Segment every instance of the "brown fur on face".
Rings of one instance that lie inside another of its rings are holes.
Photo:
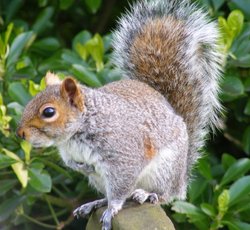
[[[46,80],[52,84],[49,84],[48,83],[46,90],[38,94],[26,107],[23,114],[23,117],[20,123],[17,133],[19,136],[27,140],[36,145],[47,146],[47,143],[52,143],[53,138],[62,139],[66,136],[70,134],[70,132],[64,132],[67,128],[67,123],[75,120],[82,112],[84,108],[84,104],[83,95],[79,86],[74,79],[70,78],[66,78],[61,84],[54,84],[52,83],[55,78],[55,75],[48,75],[47,73],[47,78],[50,76],[53,78],[51,81],[48,79]],[[50,119],[43,117],[43,111],[47,106],[55,109],[55,119]]]

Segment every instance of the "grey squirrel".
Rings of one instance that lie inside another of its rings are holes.
[[[74,211],[74,216],[86,216],[93,210],[104,205],[108,205],[101,219],[103,230],[110,230],[112,217],[118,213],[127,198],[131,197],[136,201],[141,204],[147,200],[153,203],[168,203],[176,199],[185,199],[190,172],[193,166],[199,157],[199,150],[204,144],[204,139],[210,127],[216,126],[218,120],[217,115],[221,108],[218,98],[219,83],[222,58],[217,44],[219,33],[215,23],[210,21],[205,13],[187,0],[159,0],[149,1],[145,0],[137,3],[131,7],[131,11],[121,18],[113,39],[114,54],[113,61],[127,79],[111,83],[99,88],[94,89],[78,84],[74,78],[68,77],[62,81],[56,75],[49,72],[46,76],[47,88],[36,96],[28,104],[25,109],[17,132],[19,136],[31,142],[34,147],[45,147],[53,145],[57,147],[64,162],[67,166],[82,173],[88,177],[89,183],[105,196],[105,198],[82,205]]]

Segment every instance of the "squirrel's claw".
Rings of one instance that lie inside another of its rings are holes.
[[[157,194],[155,193],[150,193],[148,199],[150,203],[155,204],[159,202],[159,199]]]
[[[131,194],[132,199],[141,204],[142,204],[147,200],[151,203],[155,204],[158,203],[159,199],[158,200],[158,195],[155,193],[149,193],[142,189],[136,189],[132,194],[132,196]]]
[[[118,211],[122,209],[122,206],[124,202],[124,200],[114,200],[110,202],[109,203],[109,208],[108,208],[104,211],[100,220],[100,221],[102,224],[102,230],[110,230],[112,227],[112,219],[118,212]]]
[[[77,216],[77,220],[80,217],[85,217],[92,212],[93,208],[94,208],[92,204],[91,203],[87,203],[87,204],[82,205],[76,209],[74,210],[73,214],[76,218]]]
[[[102,230],[111,230],[112,226],[112,219],[115,214],[114,212],[115,210],[111,208],[111,209],[109,208],[107,209],[103,212],[101,219],[100,218],[100,222],[102,223]]]

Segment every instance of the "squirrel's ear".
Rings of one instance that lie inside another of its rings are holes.
[[[84,96],[76,81],[73,78],[69,77],[64,80],[63,81],[61,87],[61,93],[64,99],[66,99],[71,105],[76,107],[80,110],[83,111],[84,107]]]
[[[45,80],[46,86],[58,84],[61,84],[61,81],[57,75],[52,73],[50,71],[46,73]]]

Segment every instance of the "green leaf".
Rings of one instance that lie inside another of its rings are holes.
[[[176,221],[174,222],[181,223],[186,223],[187,221],[187,219],[185,215],[177,213],[173,213],[172,215],[171,213],[171,217]]]
[[[225,53],[227,53],[229,50],[231,46],[233,41],[233,37],[232,36],[226,20],[226,19],[221,16],[219,17],[218,18],[218,22],[221,33],[221,36],[220,41],[219,41],[223,48],[222,52]]]
[[[10,0],[12,1],[8,1],[8,2],[5,12],[4,12],[6,16],[6,23],[10,22],[12,18],[19,9],[21,6],[22,5],[22,1],[18,0]]]
[[[38,34],[42,32],[49,26],[50,26],[50,20],[53,15],[54,11],[54,8],[52,7],[46,7],[38,16],[35,22],[32,27],[32,30],[36,33]]]
[[[11,165],[12,168],[17,177],[21,184],[23,188],[27,188],[26,187],[28,183],[28,172],[24,163],[16,154],[6,149],[3,149],[4,153],[9,157],[10,157],[18,162]]]
[[[250,126],[248,126],[245,130],[243,135],[243,139],[242,142],[244,151],[249,155],[250,153]]]
[[[224,4],[225,0],[212,0],[215,11],[219,11],[217,10]]]
[[[207,216],[197,207],[187,202],[181,201],[177,201],[173,203],[172,210],[177,211],[175,212],[181,213],[187,215],[189,222],[193,223],[200,229],[206,229],[209,224],[209,220]]]
[[[250,224],[248,223],[242,222],[241,220],[235,219],[231,219],[228,221],[223,221],[222,223],[228,226],[230,230],[249,230],[250,228]]]
[[[53,71],[57,71],[69,69],[71,65],[70,65],[65,61],[61,58],[62,52],[60,51],[61,52],[56,52],[54,55],[47,59],[44,59],[40,64],[38,68],[39,72],[43,73],[44,75],[48,70]]]
[[[232,165],[229,168],[224,175],[220,184],[220,186],[222,186],[229,183],[230,182],[237,179],[242,176],[247,172],[250,170],[250,160],[246,158],[244,158],[237,161]]]
[[[250,40],[250,24],[248,23],[244,23],[243,31],[241,33],[236,39],[234,42],[232,49],[232,52],[237,56],[242,56],[248,53],[249,53],[250,49],[249,38]]]
[[[30,45],[30,44],[34,38],[33,36],[34,36],[33,32],[25,32],[20,34],[15,38],[10,47],[9,56],[8,54],[7,63],[7,68],[8,68],[15,63],[18,59],[22,52],[25,47],[25,46]]]
[[[17,162],[18,161],[6,155],[0,154],[0,169],[8,167]]]
[[[238,36],[242,29],[244,20],[244,16],[241,11],[237,10],[233,10],[229,15],[227,19],[227,20],[224,18],[220,16],[218,19],[219,26],[222,34],[220,43],[221,43],[223,48],[222,52],[226,54],[228,53],[236,36]]]
[[[179,213],[185,214],[189,217],[190,217],[194,220],[199,220],[206,219],[206,217],[205,215],[199,208],[192,204],[184,201],[177,201],[173,203],[172,210]]]
[[[100,81],[98,79],[94,72],[89,71],[87,68],[80,65],[75,64],[74,66],[73,64],[71,70],[74,76],[83,82],[90,86],[94,87],[98,87],[102,85]]]
[[[33,96],[34,96],[45,89],[46,88],[45,79],[46,78],[42,78],[40,82],[40,84],[37,84],[30,80],[29,83],[29,93]]]
[[[43,170],[45,166],[44,163],[35,161],[36,162],[32,162],[32,168],[35,169],[37,169],[40,173],[42,170],[42,168]]]
[[[1,201],[0,208],[0,214],[1,212],[0,218],[0,222],[2,222],[9,218],[14,212],[16,208],[25,198],[26,197],[10,197],[12,198],[6,200],[2,202]]]
[[[229,101],[234,99],[241,95],[243,95],[244,91],[244,86],[240,79],[236,77],[228,76],[226,76],[222,84],[222,87],[221,87],[223,91],[222,97],[225,101]]]
[[[3,98],[0,92],[0,105],[4,105],[3,100]]]
[[[78,52],[77,45],[78,43],[84,45],[87,41],[91,39],[91,34],[87,31],[83,31],[79,33],[74,37],[72,44],[73,49],[77,54]]]
[[[121,70],[117,69],[118,68],[114,69],[110,70],[111,69],[105,68],[103,69],[97,73],[97,76],[99,80],[100,80],[103,85],[107,83],[109,83],[115,81],[120,80],[122,76]]]
[[[38,0],[39,7],[45,7],[47,5],[48,1],[49,0]]]
[[[30,58],[26,56],[23,56],[25,57],[19,59],[16,64],[16,70],[19,70],[27,67],[32,66],[32,62]]]
[[[65,10],[67,10],[74,2],[74,0],[60,0],[60,9]]]
[[[233,156],[226,153],[224,153],[222,157],[222,164],[224,169],[227,170],[232,164],[236,162],[236,160]]]
[[[240,10],[233,10],[229,15],[227,21],[229,27],[231,31],[232,34],[233,32],[233,36],[236,37],[241,32],[243,25],[244,20],[244,16]]]
[[[41,162],[42,160],[42,162],[56,171],[60,173],[58,174],[62,174],[67,177],[71,179],[72,179],[72,177],[69,171],[68,171],[62,167],[59,166],[61,165],[56,164],[51,161],[44,159],[40,159]]]
[[[3,196],[4,195],[10,190],[17,184],[17,180],[9,179],[5,179],[7,180],[0,180],[1,187],[0,192],[0,196]]]
[[[100,35],[98,34],[97,33],[94,37],[87,42],[86,42],[85,46],[87,50],[95,61],[96,63],[97,71],[99,71],[103,69],[104,67],[103,60],[104,50],[104,46],[103,41]]]
[[[58,40],[56,38],[50,37],[49,38],[45,38],[40,40],[36,42],[34,42],[33,46],[32,44],[32,49],[34,49],[39,52],[43,53],[46,52],[54,52],[58,49],[60,48],[60,44]]]
[[[25,105],[31,100],[31,96],[30,95],[25,88],[20,82],[14,82],[9,85],[8,92],[12,100],[16,101],[22,105]]]
[[[25,154],[25,160],[27,164],[30,160],[30,154],[32,147],[30,143],[24,140],[24,141],[21,142],[21,147]]]
[[[206,203],[202,203],[201,206],[201,210],[207,215],[211,217],[215,217],[216,215],[216,211],[214,207],[210,204]]]
[[[250,228],[250,223],[243,222],[239,220],[237,220],[233,223],[241,230],[249,230]]]
[[[220,28],[223,33],[222,35],[224,36],[224,39],[226,35],[229,34],[229,30],[228,25],[226,19],[221,16],[219,16],[218,19],[218,23]]]
[[[250,77],[248,77],[244,84],[245,90],[246,92],[250,92]]]
[[[7,51],[6,47],[0,35],[0,58],[4,60],[7,55],[6,53]],[[0,62],[1,66],[0,73],[0,78],[2,78],[4,71],[4,65],[3,61]]]
[[[85,0],[85,2],[91,12],[92,14],[93,12],[93,14],[97,12],[98,8],[99,9],[102,2],[101,0]]]
[[[236,9],[234,8],[239,9],[244,12],[245,16],[249,19],[250,19],[250,7],[249,0],[231,0],[229,4],[232,7],[230,8]]]
[[[6,46],[8,44],[11,33],[14,26],[14,24],[12,23],[10,23],[7,28],[6,32],[5,33],[4,42]]]
[[[81,59],[79,57],[76,53],[70,50],[63,50],[61,57],[64,61],[72,65],[72,64],[76,64],[81,65],[87,67],[88,67],[87,63]]]
[[[20,116],[22,114],[24,107],[19,104],[20,103],[14,102],[12,102],[7,105],[8,109],[13,109],[13,111],[14,111],[16,115]]]
[[[40,86],[39,85],[34,83],[34,82],[30,80],[29,83],[29,93],[33,96],[34,96],[38,93],[40,92]]]
[[[85,62],[88,56],[88,53],[87,48],[83,45],[79,43],[77,43],[75,47],[76,50],[80,57],[81,57]]]
[[[250,201],[250,197],[245,197],[247,198],[240,200],[242,201],[240,201],[236,203],[238,204],[234,205],[233,210],[234,213],[246,212],[250,212],[250,204],[249,206]]]
[[[239,56],[236,60],[235,59],[233,63],[239,67],[246,68],[250,67],[250,54],[246,54],[242,56]]]
[[[205,178],[209,180],[212,179],[211,168],[209,162],[207,158],[203,158],[201,159],[200,159],[198,167],[200,174],[205,177]]]
[[[208,188],[208,183],[210,183],[206,180],[204,180],[204,178],[200,176],[201,177],[195,178],[196,179],[191,181],[191,186],[189,188],[189,192],[190,202],[192,202],[192,203],[198,199],[199,198],[201,198],[204,193]]]
[[[228,76],[227,76],[224,81],[223,86],[222,84],[222,88],[224,92],[233,96],[235,96],[242,95],[244,91],[244,86],[239,78]]]
[[[42,171],[39,169],[34,168],[30,168],[29,171],[30,180],[29,183],[34,189],[40,192],[45,193],[50,192],[52,187],[52,181],[50,175],[44,171]]]
[[[103,36],[102,40],[103,38],[104,52],[106,52],[112,48],[112,36],[113,35],[109,34],[105,36]]]
[[[244,176],[236,181],[231,185],[229,190],[230,200],[229,205],[231,206],[238,202],[239,200],[243,199],[249,195],[250,191],[250,176]]]

